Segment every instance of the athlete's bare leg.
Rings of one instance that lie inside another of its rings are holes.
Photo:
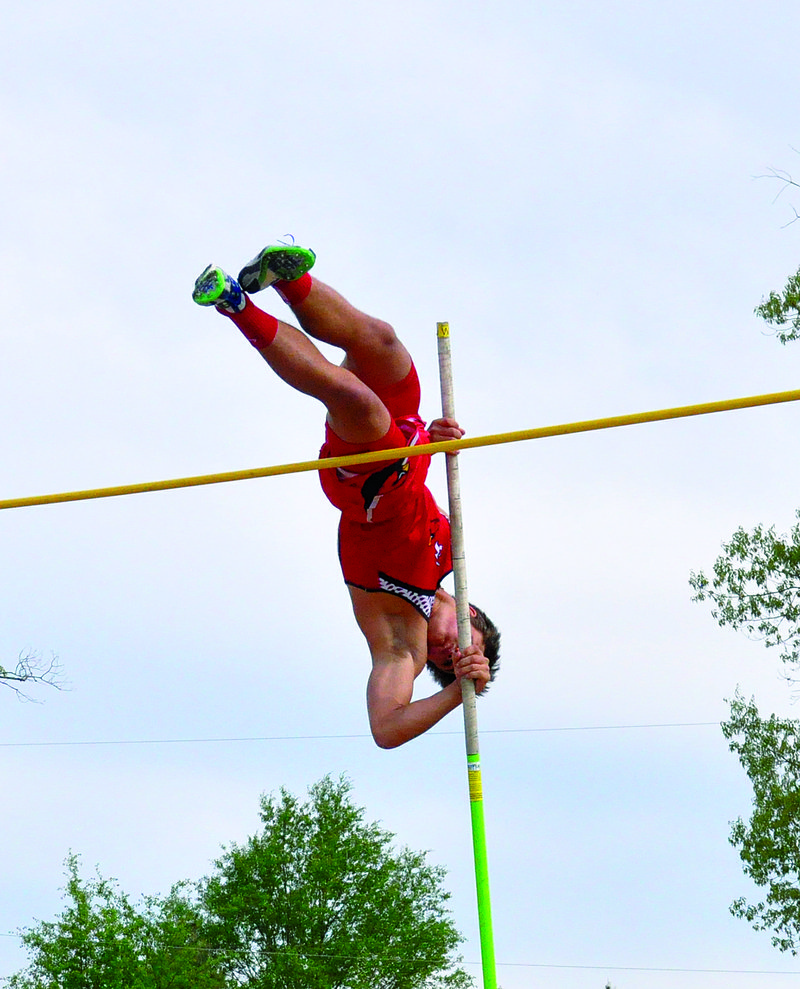
[[[337,436],[349,443],[370,443],[385,436],[391,425],[391,416],[382,402],[363,379],[345,366],[338,366],[327,360],[311,340],[296,328],[279,320],[275,339],[268,346],[259,349],[259,353],[278,376],[293,388],[322,402],[328,410],[328,422]]]
[[[293,310],[304,331],[317,339],[345,350],[343,366],[371,388],[379,389],[400,381],[407,375],[411,367],[411,357],[391,326],[356,309],[335,290],[314,278],[311,290],[305,300],[292,306]]]
[[[196,279],[193,300],[204,307],[214,305],[231,318],[278,376],[296,390],[316,398],[327,407],[329,425],[341,439],[354,444],[371,443],[386,436],[392,423],[391,414],[372,388],[393,384],[406,376],[411,366],[410,357],[390,326],[358,311],[332,289],[308,278],[307,288],[290,303],[305,330],[319,339],[344,349],[346,357],[341,367],[330,362],[303,332],[261,310],[243,293],[240,285],[217,266],[211,265]]]

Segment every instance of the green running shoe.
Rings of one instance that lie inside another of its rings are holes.
[[[251,294],[260,291],[276,281],[295,281],[311,269],[315,262],[315,252],[293,244],[279,244],[266,246],[255,258],[243,267],[239,274],[238,279],[244,291]]]
[[[245,308],[247,299],[239,283],[217,266],[209,265],[196,280],[192,295],[193,300],[200,306],[218,306],[230,312],[240,312]]]

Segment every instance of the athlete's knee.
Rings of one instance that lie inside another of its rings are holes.
[[[328,422],[335,433],[343,440],[350,443],[368,443],[373,442],[385,436],[391,426],[391,416],[383,403],[374,392],[354,375],[348,373],[348,379],[340,379],[338,386],[330,391],[325,400],[328,413]]]
[[[345,349],[345,358],[342,365],[371,387],[381,388],[401,380],[408,372],[411,365],[410,355],[390,324],[385,321],[365,316]]]
[[[379,344],[383,346],[392,346],[400,341],[392,325],[382,320],[371,318],[370,333]]]
[[[398,346],[400,342],[393,327],[389,323],[371,316],[364,316],[358,326],[353,343],[353,349],[390,350]]]
[[[380,416],[385,407],[374,391],[355,375],[345,368],[340,368],[341,373],[334,376],[330,380],[324,401],[330,412],[340,414],[346,410],[350,413],[360,415],[366,419],[370,419],[376,415]]]

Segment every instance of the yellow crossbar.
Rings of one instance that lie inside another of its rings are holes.
[[[619,427],[796,401],[800,401],[800,390],[781,392],[563,424],[462,439],[360,454],[197,476],[61,493],[0,500],[0,510],[110,497],[251,479],[382,461],[394,458],[460,450]]]

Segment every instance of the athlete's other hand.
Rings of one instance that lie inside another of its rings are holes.
[[[438,442],[450,440],[459,439],[464,435],[465,431],[461,428],[456,420],[451,418],[440,418],[432,421],[428,428],[431,442]]]
[[[480,694],[486,687],[490,680],[490,673],[488,661],[482,652],[479,646],[473,644],[467,647],[462,654],[458,655],[453,666],[453,670],[458,680],[466,677],[473,680],[476,693]]]

